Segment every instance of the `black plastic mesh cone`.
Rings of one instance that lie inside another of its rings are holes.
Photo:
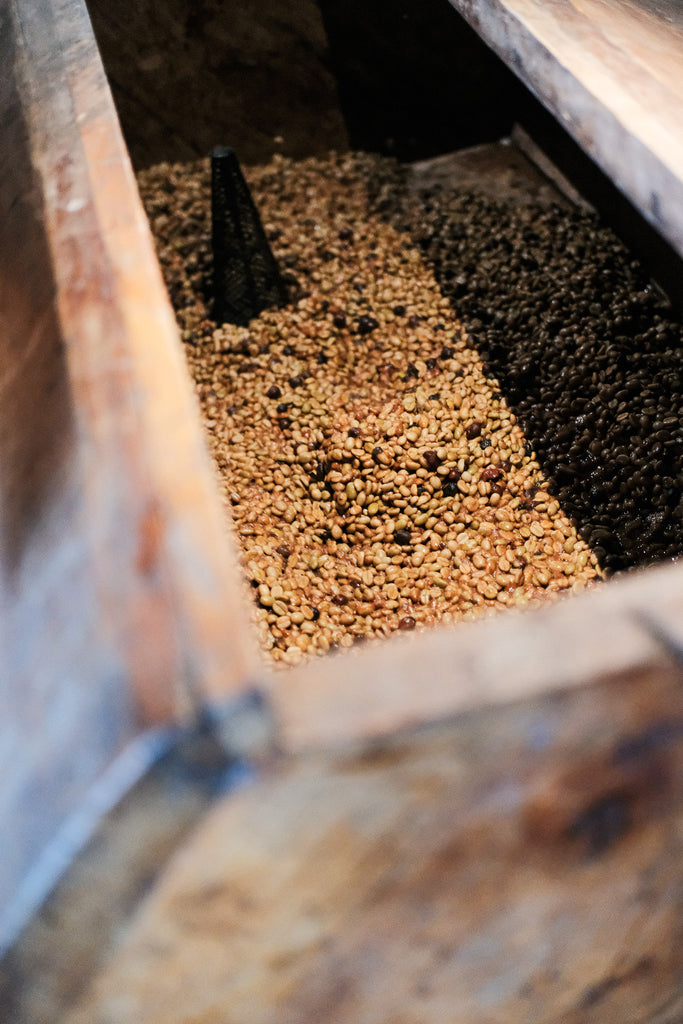
[[[264,231],[257,211],[234,151],[228,147],[215,147],[211,157],[212,183],[212,239],[213,255],[214,317],[217,322],[246,325],[265,308],[284,304],[287,300],[287,291]]]

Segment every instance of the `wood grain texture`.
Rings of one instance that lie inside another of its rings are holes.
[[[0,596],[2,608],[0,752],[0,833],[9,837],[0,866],[0,912],[21,895],[28,869],[94,782],[143,724],[189,714],[195,689],[225,693],[253,676],[258,658],[249,630],[235,554],[227,537],[176,330],[85,8],[81,0],[12,0],[0,10],[2,173],[0,186]]]
[[[682,567],[668,566],[636,573],[543,607],[524,611],[509,610],[485,619],[393,638],[390,643],[372,643],[288,670],[270,681],[270,694],[283,750],[323,749],[356,740],[367,740],[475,708],[533,698],[542,693],[584,687],[668,660],[666,653],[648,631],[647,620],[658,619],[672,636],[681,639],[680,621],[683,617]]]
[[[181,709],[191,685],[201,685],[205,692],[241,687],[256,671],[256,649],[250,632],[235,550],[225,529],[177,331],[155,256],[153,245],[84,7],[72,0],[55,0],[55,22],[80,139],[85,181],[69,182],[72,189],[90,183],[90,203],[86,223],[74,223],[60,235],[60,211],[56,210],[54,263],[62,280],[63,320],[73,319],[83,330],[84,343],[69,349],[78,410],[96,443],[89,449],[94,461],[88,479],[101,488],[98,497],[108,520],[109,538],[99,535],[93,549],[114,562],[103,567],[103,594],[117,602],[117,614],[126,620],[119,635],[140,699],[156,687],[163,715]],[[95,268],[93,305],[82,302],[82,266],[67,265],[67,254],[75,238],[82,259]],[[112,481],[127,481],[116,495]]]
[[[453,5],[530,88],[647,219],[663,235],[679,254],[683,254],[683,10],[676,3],[646,0],[451,0]]]
[[[446,725],[283,763],[277,774],[219,803],[172,863],[132,923],[116,955],[66,1021],[70,1024],[291,1024],[320,1020],[344,1024],[552,1024],[676,1024],[683,1012],[683,950],[680,940],[683,888],[681,841],[683,818],[683,707],[678,673],[643,674],[608,685],[467,715]]]
[[[209,737],[194,734],[173,744],[100,822],[92,840],[69,867],[38,913],[34,916],[6,957],[0,961],[0,1017],[4,1024],[45,1024],[59,1021],[116,946],[133,913],[183,841],[194,830],[212,804],[217,790],[225,794],[233,773]]]
[[[237,581],[236,563],[224,530],[180,344],[85,9],[78,0],[43,0],[42,4],[17,4],[17,19],[25,47],[24,64],[33,160],[44,190],[44,217],[55,288],[55,302],[62,338],[88,522],[81,540],[88,545],[102,601],[102,625],[113,629],[132,682],[140,681],[140,699],[150,699],[149,718],[168,716],[183,692],[183,679],[224,682],[249,676],[253,658],[244,630],[243,598]],[[226,620],[234,622],[234,636],[223,627]]]

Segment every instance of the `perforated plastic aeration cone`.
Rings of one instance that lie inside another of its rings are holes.
[[[216,147],[211,154],[212,186],[212,234],[214,305],[213,315],[217,322],[246,325],[265,308],[284,304],[287,300],[287,290],[268,242],[255,205],[235,154],[230,147]]]

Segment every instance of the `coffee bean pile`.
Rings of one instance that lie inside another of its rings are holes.
[[[444,292],[458,311],[474,345],[503,390],[538,458],[550,490],[571,517],[607,572],[678,557],[683,549],[683,330],[664,299],[613,233],[593,215],[554,205],[497,201],[486,195],[438,188],[412,192],[405,176],[397,168],[393,178],[386,174],[375,193],[375,205],[397,229],[409,232]]]
[[[207,164],[157,167],[140,175],[140,185],[183,336],[225,502],[240,539],[245,571],[253,588],[262,642],[274,661],[295,664],[302,656],[359,640],[533,601],[591,583],[599,573],[595,560],[556,500],[551,499],[538,465],[494,378],[488,375],[452,309],[410,238],[368,211],[368,185],[394,169],[391,164],[371,156],[348,155],[294,163],[280,158],[247,174],[275,254],[288,275],[292,301],[285,308],[265,311],[246,328],[213,323],[209,316],[209,180]]]

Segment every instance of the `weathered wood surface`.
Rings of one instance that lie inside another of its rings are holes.
[[[116,947],[133,914],[178,847],[204,817],[218,790],[223,794],[235,773],[211,737],[189,734],[168,748],[152,767],[99,822],[95,836],[64,873],[54,890],[0,963],[0,1020],[5,1024],[46,1024],[59,1021]]]
[[[673,0],[532,0],[450,0],[456,8],[550,110],[577,141],[673,247],[683,256],[683,7]]]
[[[123,938],[119,952],[66,1020],[70,1024],[293,1024],[317,1020],[353,1024],[540,1024],[561,1021],[571,1024],[677,1024],[683,1014],[683,857],[683,696],[679,671],[665,666],[608,684],[465,715],[447,724],[285,761],[257,784],[221,801],[171,864]]]
[[[206,156],[216,144],[230,144],[245,163],[264,163],[277,151],[296,158],[346,147],[348,141],[332,73],[329,68],[325,34],[316,0],[196,0],[116,0],[87,0],[91,17],[133,162],[139,168],[165,160],[188,160]]]
[[[20,895],[23,875],[94,781],[142,724],[189,713],[193,689],[226,692],[252,675],[257,658],[249,630],[235,556],[227,538],[174,323],[84,5],[80,0],[10,0],[0,10],[2,162],[0,189],[0,502],[2,638],[0,742],[0,832],[5,838],[0,866],[0,909]]]
[[[681,566],[668,566],[629,575],[540,608],[521,611],[510,610],[485,619],[393,638],[390,643],[367,643],[360,648],[305,663],[270,680],[269,691],[283,747],[290,751],[321,749],[435,721],[466,710],[522,699],[532,699],[543,693],[581,687],[657,664],[665,652],[650,631],[650,622],[656,620],[682,647],[683,595]]]

